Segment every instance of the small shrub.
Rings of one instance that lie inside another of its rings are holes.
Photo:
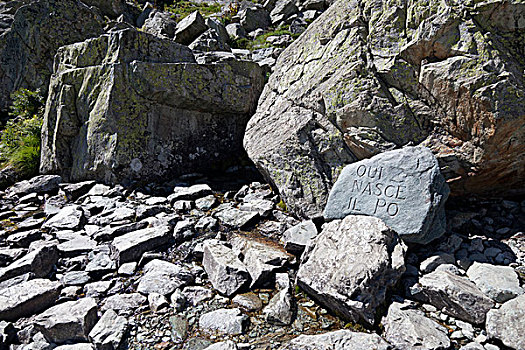
[[[37,174],[40,162],[41,133],[43,110],[43,98],[38,90],[34,92],[26,89],[21,89],[12,94],[13,103],[10,109],[10,115],[14,119],[10,119],[6,124],[0,135],[0,170],[10,166],[18,173],[20,177],[29,177]]]

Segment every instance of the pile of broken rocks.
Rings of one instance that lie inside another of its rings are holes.
[[[125,188],[92,182],[64,183],[58,175],[44,175],[12,185],[1,197],[0,266],[0,348],[11,349],[325,349],[525,349],[525,298],[523,287],[525,272],[525,203],[500,199],[450,198],[446,204],[447,227],[444,235],[428,244],[406,243],[379,218],[355,214],[325,223],[323,217],[301,222],[291,216],[268,185],[257,182],[245,183],[231,174],[229,183],[192,174],[164,184]],[[442,202],[433,209],[443,210]]]

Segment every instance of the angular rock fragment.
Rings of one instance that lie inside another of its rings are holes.
[[[63,343],[69,341],[87,341],[89,333],[98,320],[97,311],[97,304],[94,298],[84,298],[77,301],[70,301],[51,307],[35,318],[35,328],[39,331],[43,333],[46,338],[55,343]]]
[[[348,330],[340,330],[332,332],[316,335],[302,335],[292,340],[280,348],[278,350],[323,350],[327,349],[340,350],[345,350],[349,349],[356,350],[368,350],[372,349],[379,350],[391,350],[394,348],[376,334],[361,333]]]
[[[370,324],[374,324],[375,310],[384,301],[388,288],[396,284],[401,275],[405,271],[404,255],[406,248],[397,235],[384,224],[379,218],[349,215],[344,219],[328,223],[314,241],[316,245],[308,252],[303,254],[302,261],[297,276],[297,284],[315,299],[322,303],[325,307],[346,319],[355,322],[363,321]]]
[[[266,321],[273,324],[285,326],[291,324],[293,320],[295,302],[291,293],[290,288],[285,288],[277,293],[269,302],[267,306],[263,309],[263,313],[266,317]]]
[[[46,193],[58,191],[59,185],[62,181],[61,177],[57,175],[40,175],[28,180],[21,181],[17,183],[8,189],[8,193],[11,195],[15,195],[21,197],[28,194],[33,193],[41,194]]]
[[[4,268],[0,268],[0,282],[29,272],[32,272],[37,278],[44,277],[50,272],[58,260],[58,251],[56,245],[51,245],[47,246],[44,246],[33,251],[27,254],[23,257],[15,261],[6,267]]]
[[[344,168],[330,193],[324,213],[326,219],[340,219],[350,214],[359,215],[370,215],[380,218],[406,241],[425,244],[441,236],[445,232],[446,224],[444,205],[449,193],[449,189],[440,171],[438,163],[434,155],[426,147],[407,147],[400,150],[386,152],[368,159],[348,165]]]
[[[138,261],[144,252],[151,250],[166,244],[170,241],[171,234],[169,226],[160,226],[140,230],[128,233],[122,236],[115,238],[111,244],[111,257],[118,261],[119,265],[127,262]]]
[[[253,225],[258,221],[259,217],[259,213],[256,211],[246,211],[240,210],[236,208],[230,207],[220,207],[215,211],[214,216],[225,224],[234,228],[245,229]]]
[[[141,278],[136,290],[143,294],[149,295],[147,294],[155,293],[166,296],[171,294],[178,288],[182,287],[190,283],[194,280],[194,277],[190,271],[185,267],[161,260],[152,260],[144,266],[144,274]]]
[[[204,330],[210,332],[218,332],[231,335],[238,335],[243,333],[248,321],[248,317],[242,313],[237,307],[233,309],[220,309],[203,314],[199,319],[199,327]]]
[[[72,205],[63,208],[55,215],[52,218],[45,222],[42,226],[43,229],[57,229],[64,230],[68,229],[75,230],[81,227],[85,222],[85,216],[83,208],[80,206]]]
[[[382,323],[385,328],[384,336],[387,341],[401,350],[437,350],[448,349],[450,346],[450,341],[447,332],[447,328],[426,317],[422,311],[416,310],[405,304],[395,302],[390,305],[388,310],[388,314],[383,318]]]
[[[239,255],[244,257],[243,262],[251,277],[251,287],[260,286],[272,280],[272,275],[274,271],[282,267],[288,262],[293,260],[293,256],[285,252],[280,246],[276,246],[273,242],[266,242],[263,240],[257,240],[240,235],[234,235],[230,240],[233,250]]]
[[[433,305],[447,314],[468,322],[476,324],[480,324],[484,322],[486,313],[493,307],[494,302],[482,293],[476,285],[465,277],[457,276],[445,271],[435,271],[420,278],[419,284],[413,287],[414,297],[424,301]]]
[[[203,266],[214,288],[222,294],[229,296],[234,294],[250,281],[250,276],[244,264],[240,261],[235,253],[229,248],[218,242],[206,241],[203,246]]]
[[[238,350],[238,349],[237,345],[234,342],[230,341],[224,341],[226,342],[221,342],[213,344],[205,348],[204,350]]]
[[[143,304],[147,301],[147,298],[139,293],[132,293],[128,294],[119,294],[111,296],[106,298],[101,308],[101,311],[113,310],[120,315],[126,315],[134,312]]]
[[[303,251],[310,241],[318,235],[318,231],[316,226],[310,219],[294,226],[286,230],[283,234],[281,240],[284,244],[286,250],[295,254],[299,254]]]
[[[498,309],[492,309],[487,314],[486,327],[487,333],[490,338],[497,339],[501,341],[507,346],[516,350],[523,349],[525,348],[525,324],[523,321],[525,318],[525,295],[522,294],[514,299],[506,302]]]
[[[180,44],[187,45],[194,41],[197,37],[208,29],[204,19],[198,11],[195,11],[180,21],[177,25],[175,34],[174,41]]]
[[[54,303],[60,293],[61,285],[59,282],[54,282],[44,279],[36,279],[21,283],[6,289],[0,290],[0,320],[6,320],[13,321],[19,318],[32,315],[48,307]]]
[[[168,200],[172,203],[181,200],[195,200],[213,194],[212,190],[209,185],[203,184],[198,184],[193,186],[185,187],[175,187],[172,195],[168,196]]]
[[[517,275],[513,268],[506,266],[499,266],[483,263],[474,262],[467,271],[468,278],[475,283],[478,288],[486,295],[498,303],[503,303],[515,297],[524,293],[524,289],[520,287],[520,283]]]

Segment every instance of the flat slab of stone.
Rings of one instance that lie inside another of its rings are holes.
[[[323,231],[316,237],[313,249],[303,254],[302,261],[297,276],[297,283],[303,290],[330,310],[350,321],[355,322],[363,321],[369,324],[373,324],[377,306],[384,302],[388,288],[396,284],[405,269],[404,258],[406,247],[395,233],[390,229],[379,219],[374,217],[350,215],[344,219],[333,221],[325,225]]]
[[[187,187],[179,186],[175,187],[172,194],[168,196],[168,200],[172,203],[181,200],[195,200],[213,194],[212,190],[209,185],[203,184],[198,184],[191,186]]]
[[[237,335],[242,334],[246,326],[248,320],[248,316],[242,314],[239,308],[234,308],[232,309],[219,309],[202,315],[199,320],[199,327],[203,330],[210,332],[216,332],[233,335]]]
[[[30,316],[48,307],[54,303],[60,293],[61,286],[60,282],[56,282],[45,279],[35,279],[1,290],[0,291],[0,320],[14,321],[22,317]]]
[[[515,297],[524,293],[524,291],[520,286],[518,276],[512,267],[504,266],[498,266],[490,264],[474,262],[467,271],[468,278],[475,283],[482,292],[496,302],[503,303]]]
[[[30,193],[43,193],[52,192],[58,190],[59,185],[62,181],[61,177],[57,175],[40,175],[28,180],[21,181],[11,187],[8,191],[10,195],[23,196]]]
[[[4,268],[0,268],[0,282],[26,273],[31,272],[37,277],[45,277],[51,270],[58,260],[58,253],[56,245],[51,245],[39,248],[27,254]]]
[[[332,332],[316,335],[301,335],[280,348],[280,350],[324,350],[328,349],[333,350],[368,350],[372,349],[379,350],[390,350],[393,348],[386,341],[376,334],[363,333],[346,330],[340,330]]]
[[[250,276],[245,265],[239,259],[233,250],[218,242],[209,240],[205,242],[203,246],[203,266],[214,288],[222,294],[229,296],[233,295],[241,288],[249,282]]]
[[[98,318],[97,313],[97,304],[95,299],[91,298],[83,298],[76,301],[70,301],[51,307],[35,318],[35,326],[38,331],[42,332],[47,339],[55,343],[64,343],[68,341],[88,341],[88,334],[96,323]]]
[[[128,233],[122,236],[115,238],[110,246],[112,258],[117,260],[121,264],[134,261],[138,261],[144,252],[148,251],[168,243],[171,236],[169,226],[158,226],[144,229]]]
[[[194,277],[188,269],[182,266],[165,261],[156,259],[151,261],[144,266],[144,274],[141,278],[137,288],[138,292],[148,295],[154,293],[166,296],[174,292],[178,288],[184,286],[193,281]]]
[[[413,309],[408,305],[396,302],[389,305],[388,314],[381,320],[385,328],[384,336],[386,340],[400,350],[435,350],[448,349],[450,346],[450,341],[445,327],[425,316],[423,312],[418,310]]]
[[[507,346],[516,350],[525,349],[525,295],[522,294],[514,299],[506,302],[498,309],[490,310],[487,315],[486,326],[486,330],[490,338],[499,339]]]
[[[214,214],[215,217],[225,224],[234,228],[243,229],[247,228],[252,225],[256,223],[259,218],[259,213],[256,211],[246,211],[231,207],[232,208],[219,208]]]
[[[439,237],[445,232],[446,224],[444,205],[449,193],[449,189],[441,172],[436,158],[428,148],[422,147],[407,147],[402,149],[383,153],[373,157],[346,166],[341,173],[330,193],[324,212],[325,219],[341,219],[350,214],[359,215],[368,215],[380,218],[391,228],[398,233],[403,240],[410,242],[425,244]]]
[[[85,221],[84,211],[81,206],[72,205],[63,208],[55,215],[42,225],[42,229],[59,229],[61,230],[70,229],[74,230],[79,228]]]
[[[139,293],[132,293],[128,294],[118,294],[108,297],[104,302],[101,308],[101,311],[106,311],[112,309],[120,315],[125,315],[129,314],[133,312],[143,304],[146,302],[147,298]]]
[[[442,312],[470,323],[479,324],[485,322],[486,313],[493,307],[494,303],[491,299],[484,295],[478,287],[468,279],[464,277],[455,275],[449,272],[437,270],[420,278],[419,283],[414,290],[415,292],[414,297],[429,303],[442,310]]]

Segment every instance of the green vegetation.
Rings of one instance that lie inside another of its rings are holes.
[[[6,124],[0,135],[0,170],[10,166],[22,177],[29,177],[37,174],[39,169],[40,157],[41,133],[43,110],[43,98],[38,90],[35,92],[24,89],[20,89],[12,94],[13,103],[9,114],[12,118]]]
[[[214,4],[210,5],[206,3],[198,4],[193,3],[190,1],[182,0],[178,0],[173,2],[173,4],[164,6],[164,11],[170,12],[177,16],[179,21],[195,11],[199,11],[202,16],[207,17],[213,14],[221,12],[221,4]]]
[[[256,49],[265,48],[276,46],[266,42],[268,37],[273,36],[290,35],[295,40],[300,34],[292,34],[289,30],[289,26],[285,25],[275,30],[272,30],[256,37],[253,41],[245,38],[241,38],[233,41],[232,46],[234,48],[254,50]]]

